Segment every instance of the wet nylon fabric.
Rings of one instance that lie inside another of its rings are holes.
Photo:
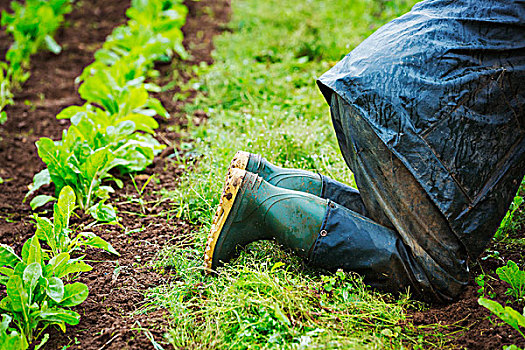
[[[416,297],[430,301],[447,302],[455,298],[468,282],[467,252],[465,248],[450,227],[446,219],[415,178],[381,141],[362,116],[343,99],[334,93],[331,103],[331,113],[336,134],[344,157],[354,174],[361,198],[366,210],[366,217],[344,207],[333,206],[327,212],[323,226],[326,234],[320,235],[310,258],[313,265],[333,270],[339,268],[354,271],[363,275],[366,283],[379,289],[395,292],[402,292],[409,286]],[[342,192],[347,186],[339,184]]]
[[[365,216],[367,215],[366,208],[361,198],[359,191],[353,188],[343,184],[324,175],[320,175],[322,182],[322,188],[320,196],[321,198],[328,199],[361,215]]]
[[[416,285],[417,275],[423,276],[424,273],[411,257],[400,238],[395,231],[377,224],[369,219],[331,201],[321,228],[327,232],[327,236],[320,236],[314,246],[310,258],[310,265],[331,270],[338,268],[359,273],[364,277],[367,284],[379,289],[392,292],[401,292]],[[417,287],[415,295],[421,299],[425,294],[417,292],[421,289]]]
[[[524,174],[525,160],[525,0],[431,0],[419,3],[407,14],[383,26],[319,79],[318,84],[329,104],[334,92],[341,97],[352,111],[348,116],[359,115],[362,123],[366,124],[393,155],[412,175],[467,250],[471,258],[477,257],[489,242],[510,204]],[[376,207],[378,223],[399,229],[398,219],[388,214],[388,202],[396,200],[391,193],[384,193],[385,197],[376,197],[365,204],[371,214]],[[337,135],[347,163],[353,150],[344,148],[354,142],[349,134]],[[404,244],[410,244],[403,236]]]

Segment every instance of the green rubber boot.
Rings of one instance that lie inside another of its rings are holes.
[[[286,169],[273,165],[260,155],[250,153],[242,151],[238,151],[231,162],[228,173],[235,168],[241,169],[258,175],[271,184],[278,187],[312,194],[316,196],[321,196],[323,183],[320,175],[309,171],[294,169]]]
[[[228,175],[209,235],[205,252],[205,266],[210,269],[214,269],[222,263],[227,262],[236,255],[237,248],[242,247],[254,241],[274,239],[284,246],[293,250],[299,255],[306,258],[318,237],[327,208],[327,200],[305,193],[294,191],[273,186],[257,175],[238,168],[232,168]]]

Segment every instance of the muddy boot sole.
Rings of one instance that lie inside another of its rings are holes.
[[[229,166],[227,173],[227,179],[231,174],[233,169],[237,169],[246,170],[246,168],[248,164],[250,156],[250,153],[243,151],[238,151],[233,158]]]
[[[212,224],[207,240],[204,259],[205,268],[212,269],[213,261],[213,256],[216,244],[226,221],[227,220],[245,176],[247,172],[243,169],[235,167],[234,165],[238,165],[246,167],[249,155],[249,153],[243,152],[238,152],[232,161],[226,179],[222,194],[220,199],[219,204],[213,219]],[[244,153],[240,155],[239,153]]]

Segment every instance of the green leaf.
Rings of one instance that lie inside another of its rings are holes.
[[[38,283],[39,280],[42,275],[42,267],[39,262],[33,262],[26,267],[23,273],[23,280],[24,284],[28,289],[31,294],[32,292]]]
[[[0,268],[0,274],[2,274],[8,277],[12,276],[14,272],[13,268],[3,266],[1,267]]]
[[[61,47],[56,42],[50,35],[46,35],[44,39],[44,43],[45,42],[48,49],[55,54],[59,54],[61,51]]]
[[[149,98],[146,106],[151,109],[153,110],[159,115],[165,118],[169,118],[170,116],[169,114],[158,99],[154,98]]]
[[[24,201],[41,187],[47,185],[51,184],[51,178],[49,172],[47,168],[34,175],[33,179],[33,183],[29,186],[29,191],[26,195],[24,199]]]
[[[13,272],[13,275],[16,275],[22,278],[23,277],[23,273],[25,269],[27,266],[28,265],[23,262],[18,262],[20,263],[17,263]]]
[[[73,260],[70,260],[70,255],[67,253],[61,253],[49,261],[49,264],[52,268],[52,272],[57,278],[61,278],[67,275],[72,273],[92,271],[92,267],[82,261],[83,256]]]
[[[81,272],[85,272],[93,270],[91,266],[81,261],[76,261],[67,264],[61,268],[56,270],[56,277],[61,278],[69,274]]]
[[[63,322],[67,323],[71,325],[77,325],[80,319],[80,315],[76,312],[59,308],[53,308],[43,311],[38,314],[38,318],[45,321],[50,322]]]
[[[56,118],[59,119],[70,119],[74,116],[79,113],[86,113],[86,105],[80,106],[73,105],[66,108],[57,114]]]
[[[22,261],[15,253],[13,249],[11,247],[4,244],[0,244],[0,266],[7,266],[12,267],[14,268],[18,262]]]
[[[26,320],[28,315],[29,301],[29,294],[24,286],[23,281],[21,277],[17,275],[13,275],[9,280],[6,287],[9,298],[11,302],[11,306],[14,311],[22,313]]]
[[[25,247],[27,243],[28,242],[29,242],[29,246],[27,252],[27,258],[24,262],[29,265],[35,262],[39,263],[39,265],[42,261],[42,252],[40,244],[38,238],[34,236],[28,240],[24,246]],[[24,255],[24,251],[22,254]]]
[[[66,225],[63,227],[68,227],[70,217],[75,207],[76,203],[76,198],[75,194],[73,190],[70,186],[65,186],[61,191],[59,197],[57,204],[58,204],[58,207],[66,220]]]
[[[49,236],[49,233],[52,233],[54,224],[48,218],[44,217],[35,216],[35,220],[37,224],[36,236],[40,239],[43,240],[47,240],[46,237]]]
[[[488,309],[506,323],[515,329],[523,335],[519,327],[525,327],[525,317],[517,311],[507,306],[508,307],[503,308],[503,306],[497,302],[482,297],[478,299],[478,303]]]
[[[507,265],[499,268],[496,271],[500,279],[510,284],[511,288],[506,293],[514,296],[517,300],[523,297],[525,293],[525,271],[521,271],[515,262],[512,261],[508,261]]]
[[[88,286],[82,283],[76,282],[75,283],[69,284],[64,286],[64,296],[59,305],[66,307],[70,307],[78,305],[85,301],[88,296]]]
[[[12,307],[12,303],[11,299],[7,296],[0,300],[0,309],[12,312],[15,312]]]
[[[61,166],[60,161],[57,156],[58,150],[56,145],[54,141],[49,138],[41,137],[36,143],[38,154],[42,160],[49,166]],[[36,176],[39,175],[38,181],[46,181],[46,176],[45,171],[47,170],[47,178],[51,181],[49,170],[45,169],[39,173],[34,177],[33,182],[36,185],[31,188],[31,192],[35,191],[37,185],[36,180],[37,182]]]
[[[10,323],[11,323],[12,318],[8,315],[4,314],[2,314],[2,321],[0,324],[0,331],[3,332],[7,331]]]
[[[112,205],[99,202],[97,205],[90,208],[90,212],[93,217],[94,218],[98,221],[103,222],[115,222],[117,221],[117,217],[115,209]]]
[[[35,216],[36,224],[37,222],[37,227],[35,235],[38,239],[45,241],[50,247],[54,252],[57,247],[57,240],[54,233],[54,225],[49,219],[42,217]]]
[[[138,130],[153,134],[155,132],[154,129],[158,128],[158,124],[156,120],[149,116],[142,115],[142,114],[133,113],[127,115],[124,117],[119,119],[119,122],[132,121],[135,125],[135,129]]]
[[[64,252],[57,255],[50,260],[49,260],[48,264],[52,267],[51,271],[55,274],[57,274],[57,270],[58,271],[64,268],[68,263],[70,259],[70,255],[66,252]]]
[[[120,256],[120,254],[114,249],[110,243],[104,240],[98,236],[91,232],[85,232],[78,234],[84,239],[82,244],[102,249],[118,256]]]
[[[35,344],[34,350],[38,350],[42,348],[46,343],[49,339],[49,335],[47,332],[42,338],[38,344],[36,346]]]
[[[0,350],[19,350],[28,348],[27,343],[22,335],[16,331],[9,328],[9,324],[10,324],[13,318],[8,315],[2,313],[2,321],[0,324]]]
[[[62,280],[56,277],[52,277],[48,279],[48,286],[46,290],[46,294],[54,301],[57,303],[59,303],[63,300],[64,296],[64,291],[65,293],[64,286]]]
[[[52,201],[56,200],[56,198],[52,196],[44,195],[38,195],[31,200],[30,205],[33,210],[46,204]]]

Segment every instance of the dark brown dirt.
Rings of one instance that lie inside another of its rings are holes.
[[[160,192],[176,188],[178,176],[185,170],[172,161],[175,153],[183,154],[179,147],[180,136],[172,125],[185,125],[187,120],[181,108],[196,94],[192,91],[186,101],[172,101],[179,88],[157,95],[173,117],[168,121],[162,121],[157,136],[167,147],[149,168],[135,178],[138,188],[142,188],[150,176],[154,176],[140,196],[129,177],[123,177],[125,185],[113,198],[119,213],[121,226],[101,225],[90,227],[92,220],[88,217],[75,218],[73,225],[79,230],[94,232],[111,243],[122,255],[118,258],[94,249],[85,251],[94,270],[82,275],[78,280],[88,285],[90,292],[88,299],[75,310],[82,316],[79,326],[68,327],[66,335],[53,328],[49,330],[51,337],[45,349],[58,349],[68,345],[70,349],[153,349],[152,337],[166,348],[162,337],[167,323],[165,310],[150,310],[146,313],[140,311],[145,302],[143,292],[149,288],[166,283],[169,276],[150,267],[150,262],[160,248],[171,240],[186,236],[191,226],[175,217],[172,203],[167,199],[162,199]],[[58,139],[69,122],[55,120],[55,115],[66,106],[81,103],[74,80],[93,59],[93,55],[113,28],[125,21],[124,12],[131,2],[127,0],[106,1],[105,0],[84,1],[67,17],[70,25],[59,31],[55,38],[63,46],[63,52],[57,56],[50,53],[38,53],[32,60],[31,77],[16,95],[15,105],[7,108],[8,122],[0,128],[0,175],[5,181],[0,187],[0,242],[11,245],[19,252],[24,241],[34,234],[34,226],[29,218],[31,210],[28,204],[22,202],[33,175],[45,167],[38,157],[34,143],[42,136]],[[183,29],[185,36],[184,44],[191,56],[186,62],[157,67],[161,73],[161,83],[170,81],[174,69],[180,68],[177,79],[187,80],[190,76],[187,67],[202,61],[211,63],[212,39],[229,19],[230,6],[228,0],[213,0],[195,1],[187,0],[189,11],[187,23]],[[0,32],[0,55],[4,55],[11,40]],[[198,122],[207,116],[198,111],[191,117]],[[53,187],[43,189],[40,193],[53,194]],[[2,1],[0,7],[5,7]]]
[[[497,301],[504,306],[509,306],[521,312],[523,308],[512,297],[505,294],[509,285],[499,279],[495,271],[499,267],[506,265],[509,260],[516,262],[523,269],[524,258],[521,246],[494,242],[490,248],[478,259],[471,272],[471,279],[467,288],[457,301],[448,305],[434,306],[427,310],[412,313],[407,321],[408,324],[428,330],[429,334],[437,332],[443,334],[447,348],[456,349],[501,349],[505,346],[513,344],[525,349],[525,340],[518,332],[495,316],[487,309],[478,304],[478,298],[482,295],[479,291],[480,287],[473,278],[482,274],[486,275],[485,279],[484,297]],[[514,238],[525,238],[525,231],[523,227],[514,234]],[[427,341],[436,342],[432,336],[428,336]]]

